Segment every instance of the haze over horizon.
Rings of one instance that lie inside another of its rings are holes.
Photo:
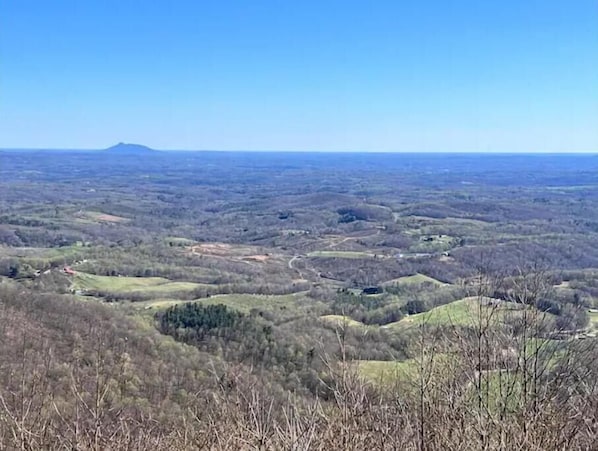
[[[253,150],[415,152],[598,152],[598,3],[588,0],[568,2],[479,2],[471,1],[415,3],[342,1],[286,3],[270,1],[254,3],[236,1],[207,3],[183,0],[175,4],[132,1],[81,2],[62,0],[49,3],[35,0],[2,3],[0,11],[0,148],[100,149],[124,141],[163,150]]]
[[[101,152],[109,151],[113,154],[126,153],[156,153],[160,154],[177,153],[233,153],[264,154],[268,153],[275,154],[343,154],[366,155],[430,155],[463,156],[467,155],[476,156],[547,156],[595,156],[598,151],[568,151],[564,152],[530,151],[513,152],[496,150],[478,151],[445,151],[423,150],[416,151],[368,150],[322,150],[264,149],[197,149],[155,148],[137,143],[124,143],[120,142],[108,147],[52,147],[0,147],[0,152],[72,152]],[[133,151],[114,149],[123,144],[142,148]]]

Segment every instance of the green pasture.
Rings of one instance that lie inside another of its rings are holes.
[[[301,303],[304,299],[304,293],[293,293],[295,294],[278,295],[238,294],[221,294],[190,301],[185,301],[173,299],[163,298],[138,303],[140,307],[151,309],[163,309],[178,304],[188,302],[197,302],[206,305],[212,305],[221,304],[244,313],[248,313],[254,309],[265,311],[278,311],[288,309],[289,314],[297,313],[302,308]]]
[[[339,315],[324,315],[319,318],[327,324],[332,325],[335,327],[339,328],[347,326],[348,327],[367,327],[366,325],[347,316]]]
[[[497,325],[504,321],[510,315],[521,315],[523,311],[523,307],[521,305],[489,298],[468,297],[454,302],[436,307],[427,312],[407,316],[396,323],[391,323],[383,327],[388,328],[418,326],[424,324],[431,326],[471,326],[475,325],[481,313],[484,322],[488,318],[493,323]],[[543,319],[551,320],[553,315],[542,313]]]
[[[417,362],[412,359],[402,361],[361,360],[355,361],[356,368],[360,376],[367,382],[380,386],[392,386],[398,381],[408,381],[414,379],[417,374]]]
[[[173,293],[183,291],[191,291],[197,288],[210,285],[188,282],[174,282],[162,277],[135,277],[103,276],[85,273],[81,272],[77,272],[73,279],[73,290],[94,291],[118,293],[132,293],[136,292],[151,293]]]
[[[384,286],[403,285],[410,286],[426,284],[431,284],[437,286],[444,286],[449,285],[438,280],[433,278],[426,275],[418,273],[410,276],[405,276],[387,281],[382,284]]]

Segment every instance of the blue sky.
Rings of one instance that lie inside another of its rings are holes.
[[[598,2],[594,0],[554,0],[320,1],[78,0],[8,0],[0,3],[0,147],[102,148],[119,141],[136,142],[163,149],[385,151],[430,151],[581,152],[598,151]]]

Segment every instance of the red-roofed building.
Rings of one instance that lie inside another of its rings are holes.
[[[69,266],[65,266],[63,269],[64,273],[70,275],[74,275],[76,274],[74,270]]]

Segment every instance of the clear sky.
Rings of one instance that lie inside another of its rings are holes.
[[[158,149],[416,151],[598,152],[598,0],[362,0],[240,0],[6,0],[0,2],[0,147],[105,148],[119,141],[142,143]]]

